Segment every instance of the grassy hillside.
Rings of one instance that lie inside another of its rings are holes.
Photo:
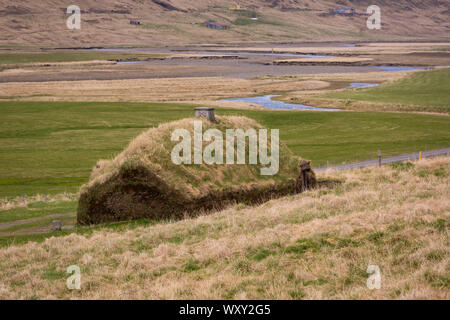
[[[344,1],[310,0],[299,1],[281,0],[247,0],[239,1],[242,10],[232,10],[237,1],[229,0],[213,2],[206,0],[189,1],[185,0],[138,1],[126,0],[112,4],[104,0],[80,0],[76,3],[82,11],[81,30],[68,30],[65,23],[69,16],[66,12],[67,4],[56,5],[51,0],[14,4],[7,0],[0,0],[0,46],[74,46],[183,43],[229,43],[239,41],[289,41],[308,40],[313,41],[362,39],[366,40],[383,39],[402,39],[424,37],[437,39],[449,36],[446,23],[449,7],[447,2],[402,0],[393,2],[385,1],[379,4],[382,10],[383,30],[374,32],[367,29],[365,16],[351,16],[327,15],[330,10],[342,7],[354,7],[360,13],[365,13],[369,4],[365,1]],[[205,28],[203,23],[210,19],[231,25],[229,30],[213,30]],[[139,20],[142,25],[129,25],[130,20]],[[255,21],[250,19],[255,13],[259,19]]]
[[[399,104],[398,109],[414,110],[425,111],[450,112],[450,69],[442,69],[440,70],[428,71],[415,73],[408,77],[394,82],[388,82],[378,87],[370,88],[366,89],[350,90],[319,96],[325,98],[331,98],[354,101],[371,102],[377,102],[393,104]]]
[[[450,208],[449,191],[450,159],[442,158],[414,163],[352,171],[324,173],[320,178],[341,180],[342,184],[333,189],[323,188],[270,202],[258,207],[236,206],[215,214],[177,222],[142,226],[101,228],[92,232],[49,238],[39,244],[34,242],[0,248],[0,299],[113,299],[376,299],[448,299],[450,282],[448,233]],[[78,265],[81,269],[81,291],[69,291],[66,287],[66,268],[71,265]],[[365,272],[370,264],[379,266],[382,280],[381,289],[371,291],[365,286],[369,275]]]
[[[35,102],[6,102],[0,102],[0,110],[2,114],[0,130],[0,197],[17,196],[23,194],[33,195],[39,193],[55,194],[65,192],[76,192],[82,184],[87,182],[92,168],[99,159],[111,159],[126,147],[131,140],[145,130],[161,123],[185,118],[192,117],[194,106],[183,104],[155,103]],[[389,113],[332,112],[298,112],[242,110],[221,108],[216,110],[217,115],[233,115],[246,116],[257,121],[265,127],[280,130],[280,138],[294,154],[313,161],[315,167],[328,161],[335,163],[347,160],[356,161],[359,154],[361,159],[376,158],[377,149],[381,149],[383,154],[413,152],[415,144],[418,150],[445,146],[450,138],[449,126],[450,118],[441,116]]]

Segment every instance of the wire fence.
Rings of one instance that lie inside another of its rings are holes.
[[[329,159],[326,158],[321,160],[317,160],[313,161],[313,165],[314,169],[326,167],[336,166],[344,164],[349,164],[368,161],[378,159],[378,149],[373,149],[371,150],[366,150],[362,151],[352,154],[344,155],[340,154],[336,154],[335,158],[330,157]],[[380,148],[383,158],[387,158],[405,155],[408,155],[414,153],[427,152],[431,150],[439,150],[449,148],[450,146],[449,142],[442,142],[431,144],[427,144],[418,146],[404,145],[389,149],[384,149]]]
[[[363,168],[373,166],[380,166],[393,163],[407,161],[411,161],[418,160],[422,158],[429,158],[439,156],[450,156],[450,148],[446,148],[438,149],[422,151],[405,154],[394,156],[384,156],[379,149],[376,158],[374,159],[363,161],[357,161],[357,162],[332,165],[328,162],[327,165],[313,169],[316,171],[323,171],[329,169],[341,170],[345,170],[359,168]]]

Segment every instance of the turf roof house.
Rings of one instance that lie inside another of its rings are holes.
[[[336,9],[332,11],[333,14],[337,14],[350,15],[354,15],[356,12],[354,8],[339,8],[341,9]]]
[[[213,20],[212,20],[205,22],[205,26],[212,29],[226,30],[229,29],[229,25],[225,24],[219,23]]]
[[[237,165],[215,164],[176,164],[172,161],[171,154],[174,148],[180,142],[174,142],[171,137],[175,130],[184,129],[194,136],[194,121],[201,121],[203,130],[216,129],[223,133],[232,128],[247,130],[252,129],[259,130],[264,128],[254,120],[245,117],[227,116],[217,116],[213,122],[203,117],[197,119],[190,118],[162,124],[143,133],[134,140],[124,151],[111,161],[103,160],[99,161],[93,170],[89,182],[81,188],[77,216],[79,224],[90,224],[129,220],[143,218],[158,220],[178,219],[220,209],[238,202],[250,204],[263,202],[279,196],[299,193],[316,185],[316,178],[309,161],[296,157],[283,143],[279,144],[278,174],[265,176],[260,174],[260,170],[268,166],[244,164]],[[203,149],[212,142],[203,142]],[[245,143],[246,153],[248,155],[249,144]],[[271,150],[270,141],[266,149]]]

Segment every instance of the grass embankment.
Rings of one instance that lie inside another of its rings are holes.
[[[77,192],[80,186],[87,182],[92,168],[99,159],[111,159],[126,147],[131,140],[145,130],[163,123],[193,116],[193,106],[182,104],[146,103],[14,102],[0,102],[1,119],[0,124],[0,197],[11,197],[21,195],[72,193]],[[234,115],[245,116],[254,119],[267,128],[280,130],[280,138],[296,155],[313,160],[313,166],[323,165],[327,160],[334,163],[345,161],[356,161],[359,154],[361,159],[376,158],[377,149],[381,149],[383,154],[412,152],[417,145],[417,151],[445,146],[450,138],[449,126],[450,118],[441,116],[392,113],[329,112],[299,112],[243,110],[219,108],[215,110],[218,115]]]
[[[379,87],[364,89],[358,89],[320,95],[319,98],[332,99],[339,99],[336,105],[340,105],[351,109],[358,108],[376,110],[421,111],[450,113],[450,69],[437,70],[415,73],[410,76],[400,80],[383,84]],[[364,106],[364,102],[377,103],[370,105]]]
[[[340,179],[343,183],[334,189],[315,189],[302,194],[271,201],[257,208],[238,205],[215,214],[177,222],[143,226],[99,228],[86,234],[74,234],[0,249],[0,298],[7,299],[112,299],[312,299],[448,299],[450,282],[448,230],[450,221],[449,182],[450,158],[440,158],[407,164],[351,171],[322,173],[322,178]],[[71,291],[66,288],[66,268],[71,265],[78,265],[81,269],[81,291]],[[369,274],[365,273],[370,264],[379,266],[381,273],[381,289],[370,291],[366,285]]]

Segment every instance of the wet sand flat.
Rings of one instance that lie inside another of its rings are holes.
[[[197,46],[153,48],[117,48],[77,49],[72,52],[98,51],[107,54],[113,52],[155,54],[161,58],[136,57],[134,61],[126,60],[104,61],[108,64],[53,64],[34,66],[20,66],[16,69],[10,69],[0,72],[0,82],[36,82],[59,81],[103,80],[186,78],[199,78],[216,77],[240,79],[249,79],[267,76],[308,76],[328,74],[369,73],[379,71],[370,66],[404,66],[413,67],[417,66],[430,67],[442,65],[450,65],[450,53],[446,51],[434,51],[435,48],[446,47],[447,43],[437,43],[428,47],[422,43],[404,44],[382,44],[375,46],[368,44],[337,43],[311,44],[304,44],[266,45],[224,47],[220,46]],[[407,50],[401,53],[396,52],[400,48]],[[51,52],[59,50],[43,50]]]
[[[32,82],[55,81],[86,80],[107,80],[140,79],[175,78],[198,77],[219,77],[245,79],[266,76],[310,75],[314,74],[337,73],[374,72],[373,68],[360,66],[302,66],[272,65],[272,60],[234,59],[196,59],[182,58],[151,61],[146,61],[116,65],[109,65],[82,67],[61,67],[29,68],[16,72],[1,72],[0,82]]]

